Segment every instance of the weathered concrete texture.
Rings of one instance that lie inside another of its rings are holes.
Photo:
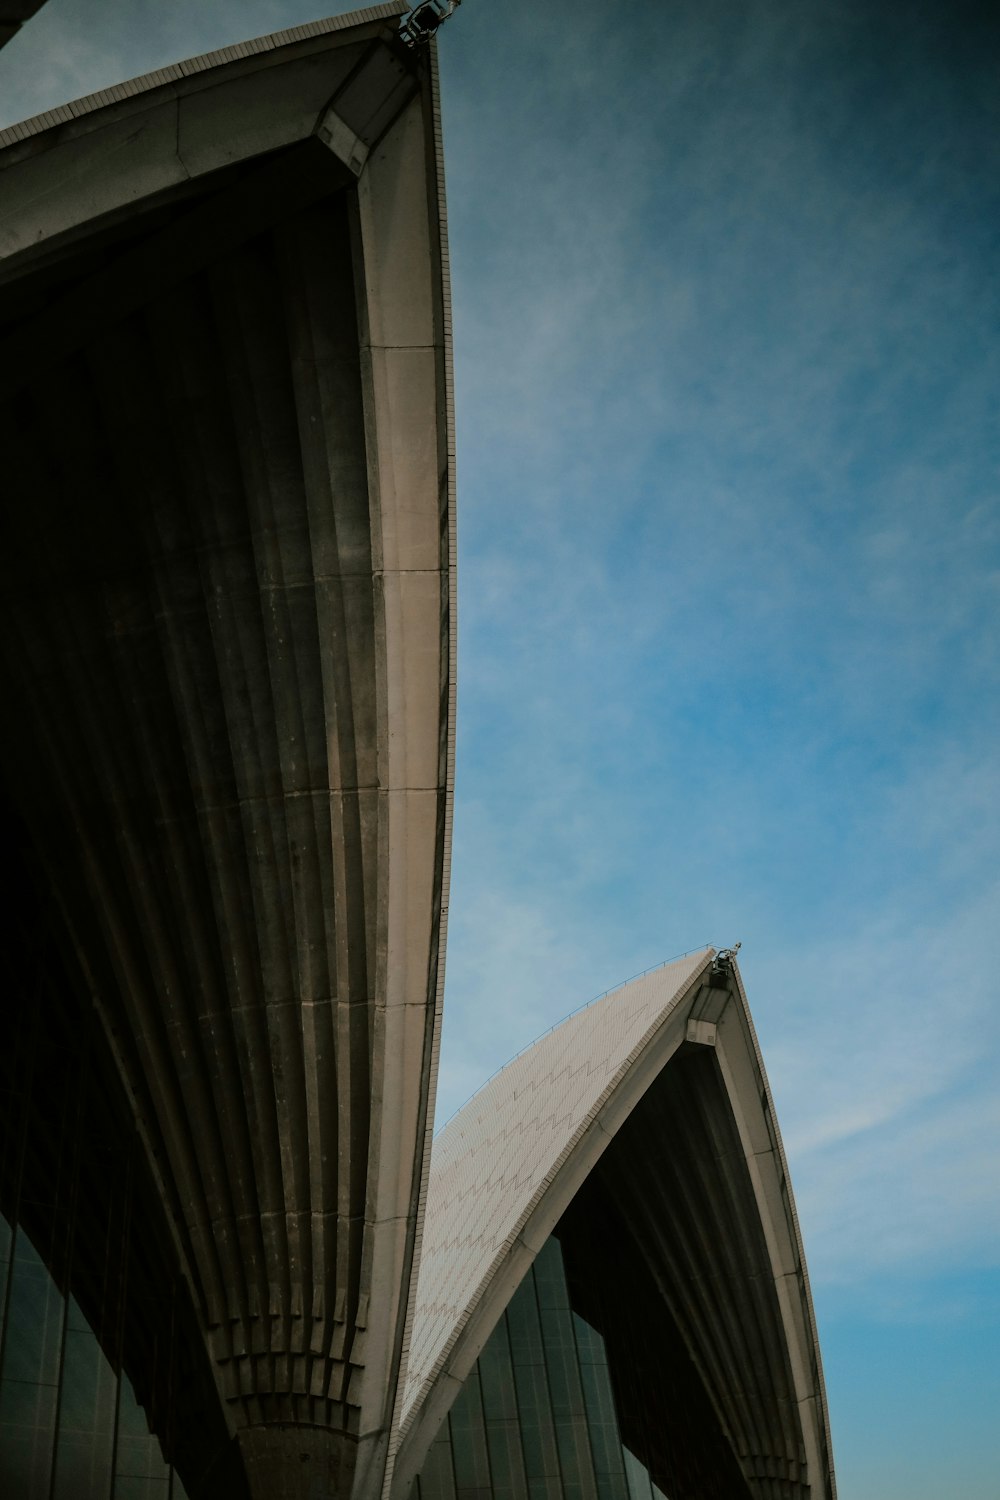
[[[393,4],[181,66],[16,138],[0,155],[4,231],[0,259],[0,431],[5,467],[3,684],[12,723],[3,776],[50,874],[52,895],[132,1099],[174,1231],[177,1268],[192,1284],[221,1401],[258,1495],[296,1495],[379,1492],[405,1332],[438,1028],[451,814],[454,602],[449,336],[433,63],[396,45]]]
[[[237,1441],[252,1496],[267,1496],[271,1500],[326,1500],[350,1493],[355,1471],[354,1455],[337,1434],[315,1426],[273,1426],[245,1429],[239,1432]]]
[[[586,1185],[601,1180],[604,1194],[663,1296],[752,1495],[761,1500],[814,1500],[835,1495],[821,1367],[806,1270],[784,1155],[756,1039],[735,965],[714,966],[710,949],[641,977],[570,1018],[508,1065],[455,1116],[435,1142],[404,1403],[394,1446],[391,1494],[403,1500],[447,1411],[531,1261]]]

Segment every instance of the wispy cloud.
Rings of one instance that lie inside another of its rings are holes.
[[[791,1152],[816,1279],[825,1284],[985,1255],[995,1223],[989,1194],[976,1187],[997,1148],[992,1093],[1000,1064],[992,977],[978,955],[997,922],[996,850],[1000,835],[996,629],[1000,538],[992,396],[1000,369],[989,331],[999,297],[988,254],[997,184],[968,142],[986,140],[970,36],[945,43],[962,53],[963,86],[923,29],[858,32],[858,15],[828,9],[791,19],[779,5],[729,11],[726,34],[702,11],[682,4],[664,26],[600,28],[595,10],[517,6],[490,32],[490,70],[476,65],[473,28],[457,29],[445,96],[456,267],[463,566],[459,810],[445,1058],[469,1080],[595,990],[694,942],[745,939],[745,967]],[[949,1173],[947,1141],[963,1163]]]

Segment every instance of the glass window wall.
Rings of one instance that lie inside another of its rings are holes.
[[[219,1448],[204,1355],[155,1192],[151,1187],[131,1106],[124,1096],[92,1003],[59,977],[56,951],[34,935],[21,971],[18,1000],[0,1048],[0,1497],[4,1500],[184,1500],[184,1489],[163,1451],[189,1476],[207,1470],[206,1455]]]
[[[74,1298],[63,1296],[25,1230],[0,1215],[0,1289],[3,1295],[3,1336],[0,1345],[0,1493],[24,1500],[184,1500],[184,1489],[164,1458],[126,1374],[114,1370]]]
[[[639,1459],[622,1445],[604,1338],[573,1309],[560,1242],[549,1238],[506,1310],[465,1383],[414,1484],[411,1500],[602,1500],[667,1500]]]

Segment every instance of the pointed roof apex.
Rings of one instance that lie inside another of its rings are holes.
[[[733,949],[708,947],[639,976],[569,1017],[505,1066],[450,1121],[434,1142],[417,1286],[390,1458],[389,1500],[403,1500],[458,1391],[530,1265],[611,1146],[625,1144],[627,1175],[638,1193],[629,1222],[637,1234],[648,1207],[653,1245],[668,1230],[696,1260],[703,1253],[702,1225],[682,1190],[665,1224],[645,1201],[645,1179],[659,1204],[677,1172],[699,1182],[713,1210],[711,1233],[721,1247],[735,1214],[759,1258],[727,1262],[718,1287],[727,1318],[722,1375],[712,1375],[712,1397],[748,1480],[762,1464],[788,1460],[795,1493],[835,1500],[828,1423],[817,1336],[799,1228],[773,1104]],[[703,1307],[693,1299],[688,1319],[692,1359],[699,1360],[712,1341]],[[742,1442],[743,1406],[759,1398],[768,1409],[767,1433]],[[721,1157],[714,1130],[701,1131],[702,1104],[728,1142]],[[698,1098],[697,1120],[686,1112],[691,1098]],[[666,1072],[676,1056],[681,1073]],[[794,1407],[793,1432],[785,1420]]]
[[[642,1063],[673,1014],[692,993],[715,956],[710,947],[669,962],[617,988],[566,1019],[507,1064],[449,1122],[435,1140],[402,1415],[403,1428],[517,1241],[527,1236],[537,1250],[608,1141],[608,1111],[629,1110],[650,1082]],[[580,1156],[577,1168],[566,1168],[572,1156]]]

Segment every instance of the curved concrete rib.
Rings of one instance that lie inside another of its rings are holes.
[[[391,1480],[391,1496],[403,1500],[452,1402],[526,1270],[584,1184],[607,1163],[603,1176],[674,1316],[753,1494],[763,1500],[792,1495],[801,1500],[835,1496],[822,1374],[804,1259],[781,1143],[753,1027],[735,965],[713,974],[713,950],[706,950],[641,977],[573,1016],[507,1066],[453,1119],[435,1141],[407,1381]],[[701,1056],[708,1068],[684,1066]]]
[[[0,239],[0,431],[6,470],[3,687],[19,733],[7,745],[3,781],[33,837],[134,1107],[175,1236],[177,1265],[192,1287],[220,1397],[256,1494],[295,1496],[316,1482],[373,1497],[381,1488],[421,1205],[443,979],[454,745],[454,495],[447,259],[433,55],[418,58],[395,42],[396,2],[185,63],[5,133],[0,159],[3,229]]]

